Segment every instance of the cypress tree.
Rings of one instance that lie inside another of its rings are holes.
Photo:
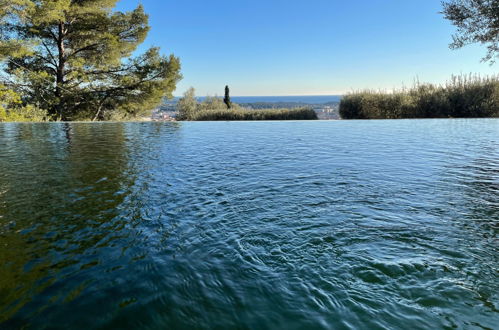
[[[230,92],[228,84],[226,87],[225,85],[225,93],[224,102],[229,110],[230,108],[231,110],[232,104],[230,98]]]

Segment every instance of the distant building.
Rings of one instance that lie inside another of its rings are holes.
[[[173,104],[163,104],[158,108],[152,111],[151,118],[154,121],[175,121],[176,119],[177,112],[176,111],[176,106]]]
[[[336,120],[340,119],[339,112],[339,105],[331,105],[333,106],[327,105],[321,105],[313,109],[317,113],[317,115],[320,120]]]

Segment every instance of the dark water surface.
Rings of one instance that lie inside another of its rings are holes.
[[[0,329],[70,329],[117,328],[145,329],[240,328],[267,329],[438,329],[443,328],[496,329],[499,322],[499,240],[499,119],[478,119],[470,120],[413,120],[385,121],[161,123],[0,124]]]

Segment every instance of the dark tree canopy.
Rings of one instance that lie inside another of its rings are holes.
[[[11,88],[20,95],[24,103],[34,105],[47,111],[51,119],[68,120],[100,120],[114,118],[129,118],[139,115],[145,110],[149,110],[161,101],[163,97],[171,97],[180,78],[180,63],[178,57],[161,55],[158,48],[152,48],[137,57],[132,57],[133,53],[144,40],[149,30],[148,19],[141,5],[129,12],[121,12],[113,10],[118,0],[0,0],[0,58],[3,62],[3,75]]]
[[[232,104],[230,97],[230,93],[229,86],[225,86],[225,91],[224,102],[229,110],[230,108],[231,110]]]
[[[451,21],[453,25],[457,27],[457,31],[453,36],[453,41],[451,48],[456,49],[472,43],[478,43],[487,46],[487,53],[483,60],[493,63],[499,56],[499,0],[450,0],[443,3],[443,13],[445,18]]]

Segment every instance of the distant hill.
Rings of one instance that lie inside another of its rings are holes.
[[[231,97],[232,101],[239,104],[271,103],[284,103],[293,104],[312,105],[334,103],[340,102],[342,95],[318,95],[314,96],[308,95],[306,96],[235,96]],[[178,101],[179,97],[175,97],[174,99],[165,101],[166,104],[174,104]],[[206,98],[204,97],[198,97],[198,100],[201,102]]]

